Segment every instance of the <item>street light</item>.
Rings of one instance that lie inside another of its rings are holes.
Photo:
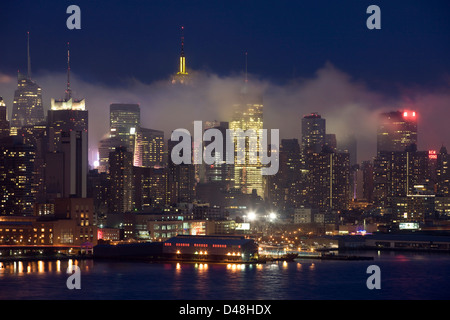
[[[247,215],[248,220],[250,221],[254,221],[256,218],[256,213],[254,211],[250,211]]]
[[[277,217],[276,213],[272,212],[271,213],[270,211],[269,216],[270,221],[272,221],[276,219]]]

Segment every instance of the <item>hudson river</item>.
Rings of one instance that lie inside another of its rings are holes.
[[[305,259],[292,262],[281,262],[256,265],[201,264],[189,263],[110,262],[93,260],[67,261],[0,262],[0,299],[55,299],[94,299],[173,300],[177,299],[198,300],[261,300],[351,299],[355,300],[376,299],[450,299],[450,254],[381,252],[372,251],[357,254],[374,256],[374,261],[326,261]],[[66,272],[69,264],[74,264],[80,267],[81,289],[68,290],[66,283],[69,276]],[[368,289],[366,283],[369,276],[366,269],[371,265],[377,265],[381,272],[381,289]]]

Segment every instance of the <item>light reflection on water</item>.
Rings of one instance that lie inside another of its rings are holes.
[[[214,300],[229,299],[233,300],[260,299],[434,299],[448,299],[449,295],[445,288],[450,286],[450,255],[439,255],[374,253],[374,261],[325,261],[304,259],[292,262],[277,262],[262,264],[165,263],[125,262],[112,262],[88,260],[26,261],[0,262],[0,299],[189,299]],[[366,288],[367,267],[372,264],[380,265],[382,273],[382,290],[370,290]],[[66,288],[67,268],[72,265],[79,266],[81,273],[81,290],[70,290]]]

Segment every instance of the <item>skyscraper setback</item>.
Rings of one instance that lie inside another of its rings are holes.
[[[28,32],[27,37],[28,75],[18,72],[18,87],[15,93],[14,97],[11,121],[11,135],[17,135],[17,131],[24,126],[29,125],[34,125],[44,121],[45,120],[42,99],[42,89],[38,86],[36,82],[31,79],[31,62],[30,55],[29,34]]]

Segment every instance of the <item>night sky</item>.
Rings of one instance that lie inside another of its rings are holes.
[[[413,107],[421,108],[435,100],[437,110],[448,112],[450,77],[450,21],[448,17],[450,6],[448,1],[383,0],[307,1],[122,1],[108,0],[42,1],[4,0],[0,4],[0,90],[11,90],[0,93],[10,107],[15,86],[17,70],[26,71],[26,33],[30,30],[31,56],[33,76],[38,79],[52,74],[63,76],[66,69],[66,43],[70,41],[72,70],[76,89],[88,102],[94,99],[84,85],[99,86],[103,88],[121,88],[129,84],[130,79],[144,86],[169,77],[176,71],[180,49],[180,27],[185,26],[185,50],[188,68],[209,73],[221,78],[241,75],[245,67],[245,52],[248,52],[248,70],[257,81],[268,82],[280,92],[281,87],[293,93],[291,83],[297,79],[310,79],[311,88],[316,80],[322,84],[331,79],[349,84],[353,89],[363,87],[364,95],[352,95],[345,104],[359,103],[363,98],[376,96],[376,109],[383,107],[395,109],[409,101]],[[381,30],[370,30],[366,28],[367,7],[374,4],[381,8]],[[66,8],[74,3],[81,8],[81,30],[68,30]],[[430,135],[424,147],[439,147],[441,143],[450,142],[448,130]],[[321,109],[318,100],[310,105],[307,98],[295,116],[298,123],[300,115],[313,111],[326,112],[329,108]],[[433,117],[425,118],[426,110],[419,110],[424,116],[422,128],[433,125]],[[44,92],[44,100],[48,101],[54,89],[44,88],[45,79],[40,82]],[[111,102],[117,102],[117,97],[112,97],[101,108],[105,111]],[[59,76],[58,82],[61,98],[65,87]],[[143,103],[145,108],[152,108],[143,101],[128,101]],[[396,101],[391,105],[383,105],[388,101]],[[148,121],[155,128],[157,122]],[[434,137],[440,137],[440,141],[433,141]],[[298,126],[293,132],[301,131]],[[342,89],[332,88],[337,92]]]
[[[31,31],[33,70],[59,71],[65,65],[57,64],[68,40],[72,43],[74,68],[87,79],[112,84],[120,83],[122,77],[135,77],[146,83],[168,76],[176,67],[179,48],[180,26],[185,26],[185,48],[190,68],[211,70],[219,74],[227,74],[244,69],[243,52],[249,51],[249,71],[278,82],[284,82],[294,77],[311,75],[327,61],[357,78],[362,78],[380,87],[398,82],[407,83],[434,84],[450,71],[450,21],[448,17],[450,5],[447,1],[379,1],[350,0],[342,1],[129,1],[81,1],[6,1],[1,3],[0,33],[2,45],[0,67],[3,73],[13,73],[18,69],[26,69],[25,33]],[[66,9],[72,3],[81,8],[82,30],[67,30],[66,25]],[[376,3],[381,9],[382,30],[370,30],[366,29],[367,7]]]

